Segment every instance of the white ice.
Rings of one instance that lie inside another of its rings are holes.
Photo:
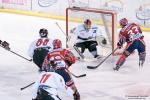
[[[147,54],[146,61],[143,68],[139,68],[138,63],[138,57],[137,52],[129,57],[125,63],[122,67],[118,72],[112,70],[113,67],[115,67],[115,63],[118,57],[111,57],[104,62],[100,67],[94,70],[88,69],[85,67],[88,65],[95,65],[98,63],[80,62],[79,61],[70,68],[71,72],[77,75],[86,73],[87,75],[86,77],[78,78],[78,79],[73,77],[74,81],[78,88],[81,96],[81,100],[140,100],[150,100],[150,60],[149,62],[150,56],[149,50],[150,48],[150,32],[144,32],[145,39],[147,47]],[[39,37],[38,32],[40,28],[47,28],[49,32],[49,37],[54,39],[55,38],[60,38],[63,42],[65,46],[65,37],[58,28],[55,23],[57,22],[63,27],[65,26],[65,22],[56,20],[40,18],[36,17],[12,14],[0,13],[0,39],[9,42],[11,50],[21,55],[30,59],[27,54],[28,47],[32,41]],[[6,50],[0,47],[0,96],[1,100],[31,100],[32,88],[30,87],[20,92],[20,88],[25,86],[33,82],[37,79],[38,75],[38,69],[34,63],[25,60]],[[68,97],[63,93],[59,96],[64,100],[73,100],[72,98]]]

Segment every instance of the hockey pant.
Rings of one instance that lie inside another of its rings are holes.
[[[139,61],[142,61],[142,65],[144,62],[146,57],[146,53],[145,48],[146,47],[144,41],[141,39],[137,40],[136,40],[130,43],[128,43],[125,50],[119,59],[116,64],[116,66],[122,66],[124,63],[127,57],[133,52],[134,52],[135,49],[139,50],[138,51],[139,57]]]
[[[61,68],[54,71],[56,72],[56,73],[62,76],[64,80],[66,85],[69,87],[73,85],[74,83],[74,82],[71,77],[67,69],[65,68]]]
[[[34,50],[33,61],[41,70],[42,67],[42,63],[43,65],[44,60],[47,55],[49,51],[46,49],[42,48],[38,48]]]
[[[76,43],[76,47],[80,47],[81,49],[81,53],[84,53],[85,49],[86,49],[90,50],[88,51],[91,52],[93,56],[97,55],[97,50],[96,46],[98,45],[97,41],[84,41],[86,42]]]
[[[53,95],[41,88],[39,88],[38,93],[38,97],[39,99],[37,100],[62,100],[57,96],[59,95]]]

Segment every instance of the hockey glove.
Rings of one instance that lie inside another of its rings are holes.
[[[107,44],[107,40],[105,38],[102,40],[102,44],[106,45]]]
[[[78,91],[76,90],[74,94],[73,93],[74,99],[75,100],[80,100],[80,95]]]
[[[10,48],[9,47],[9,43],[5,41],[1,43],[3,44],[2,45],[5,49],[9,50]]]
[[[119,42],[118,41],[117,46],[120,50],[122,48],[122,44]]]
[[[2,41],[0,39],[0,44],[2,44]]]
[[[71,60],[71,58],[67,57],[65,57],[65,62],[69,65],[67,66],[71,66],[73,64]]]

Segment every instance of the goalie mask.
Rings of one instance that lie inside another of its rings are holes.
[[[44,28],[40,29],[39,33],[41,38],[47,37],[48,35],[48,30]]]
[[[124,18],[119,21],[120,25],[122,28],[128,24],[128,20],[125,18]]]
[[[91,20],[87,19],[84,21],[84,25],[85,29],[89,30],[91,27]]]
[[[62,48],[62,44],[60,40],[59,39],[55,39],[53,42],[53,48],[55,49]]]

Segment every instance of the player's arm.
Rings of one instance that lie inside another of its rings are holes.
[[[33,100],[38,100],[38,96],[37,93],[38,95],[38,90],[39,84],[40,83],[36,82],[33,84],[33,86],[32,99]]]
[[[72,52],[68,50],[65,49],[64,55],[64,59],[68,66],[70,66],[76,62],[76,58]]]
[[[41,76],[39,76],[37,81],[33,84],[32,89],[32,100],[39,100],[38,90],[40,85],[40,82],[42,78],[45,73],[46,72],[44,72],[39,75]]]
[[[123,44],[125,43],[126,39],[120,32],[119,34],[119,40],[117,44],[117,45],[119,49],[122,48]]]
[[[35,41],[33,41],[30,45],[28,50],[28,54],[32,59],[33,57],[35,46]]]
[[[55,80],[56,78],[55,82],[56,86],[57,84],[58,90],[63,91],[65,91],[66,92],[68,96],[73,96],[73,92],[74,93],[71,88],[65,85],[65,82],[63,78],[61,77],[63,76],[61,76],[56,73],[55,74]]]

